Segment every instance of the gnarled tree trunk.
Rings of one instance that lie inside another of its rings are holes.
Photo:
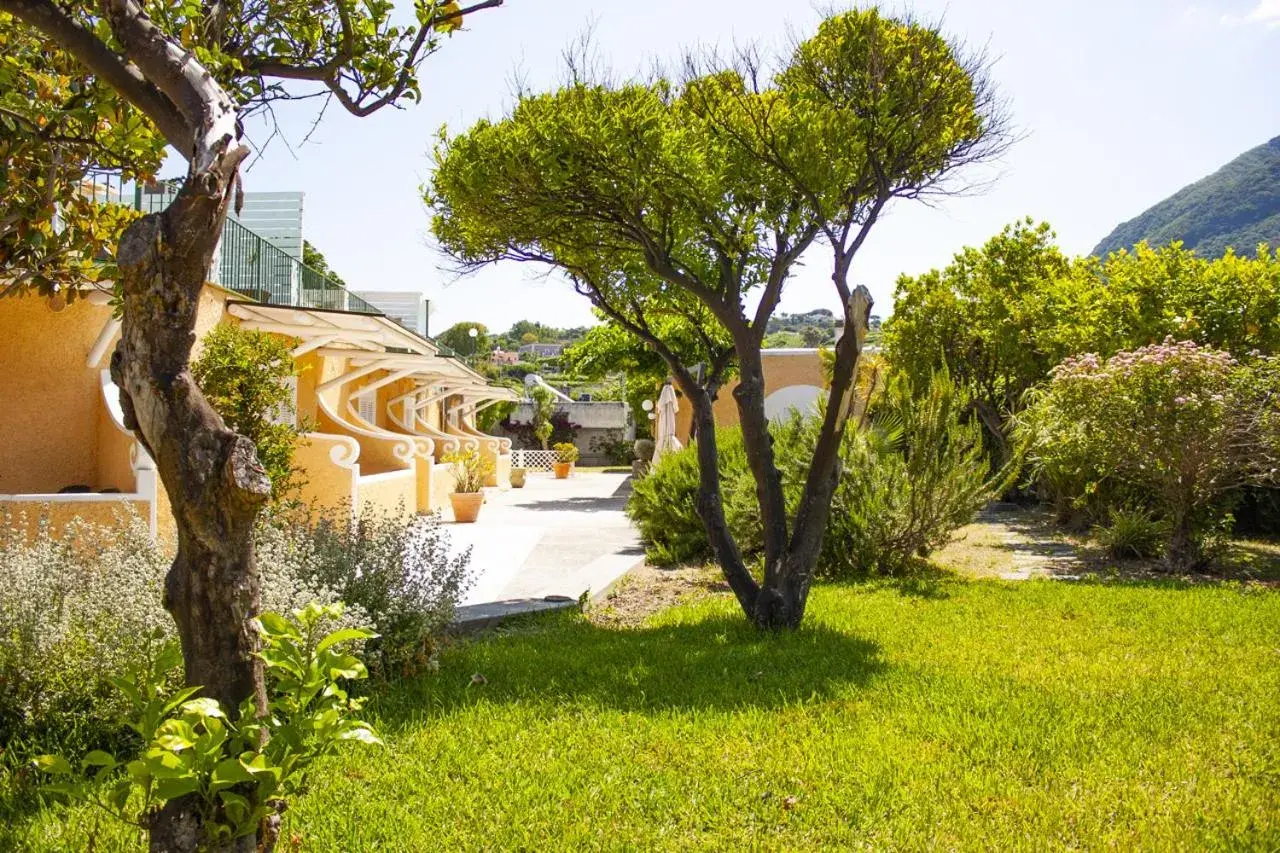
[[[266,713],[262,662],[255,656],[259,640],[251,622],[259,610],[259,588],[251,538],[257,513],[270,495],[270,484],[250,440],[229,430],[197,386],[188,368],[200,299],[245,151],[231,133],[216,134],[218,128],[234,127],[234,111],[226,104],[221,115],[214,101],[184,188],[166,211],[145,216],[127,228],[117,253],[124,304],[121,338],[110,364],[113,377],[120,390],[126,423],[152,455],[171,504],[177,531],[177,554],[165,581],[164,603],[177,624],[183,652],[186,682],[219,702],[233,719],[247,699],[257,714]],[[170,802],[150,823],[152,851],[193,851],[207,842],[195,800],[185,797]],[[259,840],[252,834],[226,847],[230,850],[255,850]]]

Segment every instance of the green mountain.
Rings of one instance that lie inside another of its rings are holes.
[[[1220,257],[1230,245],[1240,254],[1253,255],[1259,242],[1266,242],[1273,248],[1280,247],[1280,137],[1248,151],[1210,175],[1185,187],[1139,216],[1120,225],[1093,250],[1098,257],[1122,248],[1130,248],[1142,239],[1156,246],[1178,239],[1204,257]]]

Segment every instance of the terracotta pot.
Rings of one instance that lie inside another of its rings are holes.
[[[482,492],[470,493],[450,493],[450,500],[452,505],[455,521],[461,523],[471,523],[476,521],[480,512],[485,497]]]
[[[554,475],[556,479],[565,479],[569,477],[573,467],[573,463],[569,463],[555,462],[553,466]]]
[[[510,483],[513,488],[523,488],[526,483],[527,470],[524,468],[512,468],[509,475]]]

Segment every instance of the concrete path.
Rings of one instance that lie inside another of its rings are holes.
[[[458,621],[489,624],[496,616],[576,602],[585,591],[598,596],[629,570],[644,561],[638,535],[623,511],[631,488],[627,474],[577,473],[567,480],[556,480],[549,474],[529,472],[526,488],[504,491],[490,490],[478,522],[471,524],[444,523],[455,550],[472,547],[471,566],[475,582],[459,609]]]

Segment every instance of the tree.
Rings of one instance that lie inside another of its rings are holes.
[[[763,340],[762,345],[764,349],[776,349],[799,348],[804,346],[804,339],[799,333],[788,330],[782,330],[767,335]]]
[[[957,169],[1001,151],[1007,142],[1004,122],[980,58],[963,57],[933,28],[866,10],[832,16],[794,50],[775,76],[749,53],[731,68],[690,60],[683,80],[615,83],[588,80],[575,62],[570,83],[554,93],[522,95],[510,116],[440,142],[429,202],[437,212],[432,226],[443,247],[466,269],[506,259],[544,264],[561,271],[602,312],[655,349],[693,409],[700,468],[698,510],[723,573],[746,615],[764,629],[794,628],[801,623],[835,485],[839,448],[854,401],[852,378],[863,346],[871,304],[868,290],[849,286],[850,268],[873,227],[891,201],[947,194]],[[765,414],[761,343],[790,274],[806,249],[821,245],[829,252],[831,277],[842,308],[845,331],[836,345],[831,398],[795,514],[788,515]],[[752,576],[725,522],[712,405],[733,361],[741,378],[734,391],[764,531],[764,578]],[[685,363],[653,326],[652,315],[683,315],[695,325],[698,310],[714,315],[733,346],[706,345],[714,354],[698,371]]]
[[[534,436],[541,444],[544,451],[548,449],[548,441],[552,435],[554,428],[551,419],[557,409],[555,397],[547,388],[540,385],[535,385],[530,388],[529,395],[533,410],[530,424]]]
[[[1036,224],[1029,218],[1007,227],[982,247],[963,249],[948,267],[915,277],[902,276],[897,282],[894,313],[884,328],[886,357],[896,370],[904,372],[916,387],[923,387],[938,370],[948,369],[954,381],[971,395],[974,411],[982,421],[992,453],[1001,463],[1010,456],[1006,417],[1017,409],[1026,391],[1046,378],[1050,368],[1064,357],[1044,333],[1066,307],[1052,300],[1053,283],[1070,275],[1071,263],[1054,244],[1055,236],[1047,223]]]
[[[304,240],[303,247],[303,263],[307,266],[336,282],[345,285],[345,281],[334,271],[330,268],[324,255],[308,241]]]
[[[612,375],[622,375],[624,379],[623,397],[631,406],[633,415],[640,424],[648,420],[642,405],[645,400],[654,401],[669,373],[668,364],[644,341],[605,315],[602,324],[588,329],[580,341],[566,348],[562,356],[563,369],[578,378],[598,381]],[[707,364],[716,354],[732,347],[727,334],[715,319],[704,311],[695,325],[680,315],[663,316],[656,313],[652,321],[656,332],[684,365]],[[714,343],[713,349],[707,349],[707,340]]]
[[[1175,243],[1155,249],[1144,244],[1108,257],[1070,259],[1058,249],[1050,225],[1026,220],[1010,225],[980,248],[964,248],[946,268],[898,280],[894,312],[884,329],[885,354],[896,370],[905,372],[918,387],[944,366],[973,399],[974,410],[984,424],[989,447],[998,459],[1007,459],[1010,418],[1022,410],[1028,390],[1046,382],[1053,367],[1069,356],[1090,352],[1105,356],[1161,342],[1168,336],[1214,346],[1243,358],[1255,349],[1265,353],[1280,352],[1280,255],[1261,246],[1255,259],[1229,253],[1211,261]]]
[[[827,333],[823,330],[813,326],[804,326],[800,333],[804,346],[810,348],[816,348],[827,341]]]
[[[469,321],[464,321],[453,325],[436,337],[438,342],[465,356],[473,356],[479,354],[486,354],[491,351],[492,346],[487,327],[483,324]],[[470,335],[473,329],[477,332],[475,336]]]
[[[259,509],[270,494],[270,484],[250,440],[230,430],[195,384],[188,366],[198,303],[225,216],[240,187],[239,168],[251,151],[242,138],[242,120],[280,99],[326,95],[358,117],[420,97],[416,71],[440,40],[474,10],[500,5],[501,0],[483,0],[463,10],[455,2],[416,0],[412,27],[394,22],[392,4],[266,0],[249,4],[231,0],[103,0],[94,4],[49,0],[0,0],[0,11],[21,23],[19,40],[39,42],[49,58],[31,58],[34,66],[55,76],[11,110],[6,91],[6,132],[15,127],[25,164],[57,168],[74,154],[77,168],[104,161],[138,175],[154,162],[154,138],[167,143],[188,159],[188,176],[167,210],[139,218],[123,230],[115,260],[122,317],[121,339],[110,363],[128,426],[154,459],[176,518],[178,552],[166,582],[165,604],[179,626],[186,680],[235,716],[245,701],[261,715],[266,706],[254,619],[259,599],[251,536]],[[150,823],[152,849],[190,850],[207,843],[218,849],[272,848],[277,820],[265,821],[261,833],[232,841],[207,839],[190,797],[171,798]],[[30,181],[18,185],[19,212],[33,210],[51,224],[60,202],[75,201],[80,186],[58,176],[53,204],[31,205]],[[39,268],[40,257],[17,256],[25,268],[4,270],[14,281],[53,291],[60,282]],[[52,111],[68,137],[88,136],[83,147],[60,148],[43,135],[42,114]],[[67,254],[82,261],[96,259],[97,232]],[[107,136],[93,116],[106,116]]]
[[[106,203],[112,187],[105,176],[116,172],[114,191],[118,194],[123,181],[149,177],[159,168],[166,142],[147,119],[101,77],[85,77],[75,58],[50,47],[37,31],[19,24],[8,12],[0,11],[0,52],[6,59],[0,65],[0,158],[6,166],[0,172],[0,194],[5,212],[0,217],[0,296],[30,288],[65,299],[76,299],[83,285],[110,281],[115,275],[114,255],[121,231],[137,214],[120,205]]]

